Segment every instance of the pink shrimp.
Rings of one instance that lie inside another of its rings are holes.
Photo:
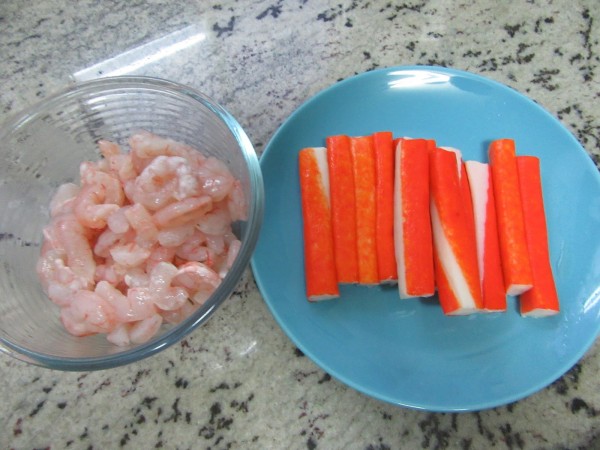
[[[219,275],[221,279],[225,278],[229,270],[232,266],[238,254],[241,247],[241,241],[236,239],[230,243],[228,249],[226,258],[225,258],[223,267],[219,271]]]
[[[146,289],[142,288],[135,288],[128,291],[126,295],[117,289],[111,284],[105,281],[100,281],[95,288],[95,292],[110,304],[113,308],[115,320],[120,323],[128,323],[146,319],[152,316],[156,313],[152,299]]]
[[[204,233],[210,235],[222,235],[228,232],[231,226],[231,217],[229,212],[225,205],[219,204],[216,207],[202,217],[200,219],[197,224],[197,228]]]
[[[227,204],[230,215],[232,221],[243,220],[247,220],[247,205],[244,192],[240,181],[236,180],[227,198]]]
[[[75,207],[74,212],[81,224],[94,229],[100,229],[105,227],[109,216],[120,208],[118,204],[105,204],[104,201],[106,194],[105,188],[99,184],[88,184],[83,186],[81,191],[75,200]]]
[[[233,187],[235,180],[226,165],[221,161],[211,156],[206,159],[204,163],[199,169],[197,173],[197,176],[200,181],[202,191],[205,195],[209,195],[216,203],[226,198]]]
[[[156,212],[153,217],[158,226],[163,227],[169,226],[173,227],[198,222],[212,207],[212,202],[209,196],[203,196],[201,197],[190,197],[164,207]]]
[[[65,251],[67,264],[73,271],[77,275],[90,282],[93,282],[96,264],[93,255],[85,230],[74,215],[70,214],[66,214],[57,217],[54,222],[54,233],[61,246]]]
[[[156,314],[148,318],[137,322],[132,325],[129,330],[129,336],[131,343],[138,344],[146,342],[156,334],[160,328],[162,324],[162,318],[160,314]]]
[[[179,309],[167,311],[159,311],[160,314],[167,323],[173,324],[177,324],[179,323],[188,317],[200,307],[201,305],[195,303],[188,299]]]
[[[104,171],[99,168],[97,163],[84,162],[80,166],[80,177],[83,185],[88,185],[101,186],[104,194],[103,203],[110,204],[123,205],[125,197],[120,181],[117,177],[110,173]]]
[[[50,213],[51,217],[55,217],[58,215],[72,212],[75,200],[80,191],[80,187],[73,183],[65,183],[65,184],[60,185],[50,202]]]
[[[178,269],[173,264],[164,262],[159,262],[152,270],[150,277],[150,282],[149,289],[152,293],[154,304],[162,310],[174,310],[180,308],[189,296],[187,291],[183,288],[179,286],[172,286],[172,280],[178,273]]]
[[[157,156],[145,167],[140,175],[136,178],[132,193],[133,201],[142,204],[151,211],[155,211],[165,206],[174,201],[180,200],[188,197],[198,195],[199,191],[198,183],[185,158],[174,156]]]
[[[154,222],[152,217],[146,208],[140,204],[134,204],[127,209],[124,213],[130,225],[137,234],[136,242],[143,247],[148,247],[156,242],[158,235],[158,230]]]
[[[206,235],[197,229],[193,234],[180,245],[176,248],[176,256],[185,260],[193,261],[197,261],[205,263],[209,266],[211,266],[212,252],[206,245]]]
[[[182,244],[189,238],[193,235],[195,229],[194,224],[187,224],[179,226],[162,228],[157,235],[157,239],[159,244],[164,247],[176,247]]]
[[[151,253],[146,262],[145,272],[150,273],[152,270],[158,263],[163,262],[172,263],[176,253],[176,247],[156,246],[158,247],[153,248]]]
[[[221,280],[217,273],[207,266],[199,262],[189,262],[180,266],[171,283],[175,286],[180,286],[185,288],[190,292],[192,300],[198,304],[203,304],[220,284]]]
[[[125,212],[132,206],[123,206],[108,216],[107,221],[107,225],[110,230],[115,233],[121,234],[127,232],[130,228],[130,224],[125,214]]]
[[[96,293],[88,290],[80,290],[73,294],[73,298],[69,305],[62,308],[60,317],[63,324],[68,332],[76,336],[84,336],[99,333],[109,333],[116,325],[114,308],[105,299]]]
[[[113,246],[109,251],[110,254],[116,263],[124,267],[129,268],[138,266],[146,261],[152,252],[148,248],[144,248],[133,242]]]

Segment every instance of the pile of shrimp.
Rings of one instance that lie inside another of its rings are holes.
[[[238,253],[241,244],[232,231],[231,222],[246,219],[245,199],[239,180],[235,179],[223,162],[211,156],[207,157],[192,147],[144,131],[133,135],[128,140],[129,152],[124,152],[116,143],[104,140],[97,143],[103,158],[96,162],[83,162],[80,166],[80,184],[66,183],[59,187],[50,203],[50,222],[43,230],[44,240],[36,269],[44,289],[51,300],[61,308],[60,319],[69,333],[80,336],[103,333],[111,343],[120,346],[145,342],[157,332],[163,323],[178,323],[187,317],[208,299],[226,275]]]

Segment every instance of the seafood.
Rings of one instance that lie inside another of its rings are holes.
[[[189,146],[142,130],[128,139],[130,151],[126,152],[116,143],[106,140],[99,141],[98,146],[103,159],[95,162],[84,161],[80,166],[80,184],[66,183],[58,188],[50,203],[50,222],[44,229],[44,241],[36,269],[42,285],[50,299],[61,308],[60,317],[67,331],[76,336],[104,333],[111,344],[123,346],[145,342],[153,337],[164,323],[179,323],[203,304],[218,287],[235,260],[241,244],[232,230],[232,222],[246,219],[246,203],[241,183],[231,173],[225,163],[211,156],[207,157]]]

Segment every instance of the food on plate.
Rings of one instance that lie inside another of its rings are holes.
[[[77,336],[104,333],[109,341],[120,346],[147,341],[157,332],[163,322],[176,323],[186,318],[208,299],[232,266],[241,244],[232,230],[232,222],[247,218],[246,205],[241,185],[223,162],[211,156],[207,157],[192,147],[144,131],[131,136],[128,141],[130,152],[124,152],[116,143],[103,140],[97,143],[103,158],[96,162],[83,162],[80,166],[80,184],[66,183],[58,188],[50,204],[50,222],[44,229],[44,240],[37,266],[39,278],[49,298],[61,308],[60,318],[68,332]]]
[[[504,281],[507,295],[519,295],[532,287],[533,280],[527,247],[518,172],[517,168],[515,144],[512,139],[498,139],[491,143],[489,149],[489,159],[491,168],[498,223],[499,238]]]
[[[476,161],[466,161],[465,165],[469,183],[473,207],[478,264],[484,311],[492,312],[505,311],[507,307],[506,298],[506,291],[504,285],[499,247],[494,195],[489,164]]]
[[[557,314],[559,310],[559,302],[551,266],[548,245],[548,236],[545,216],[540,168],[540,162],[538,158],[531,156],[517,156],[517,163],[523,205],[523,209],[527,246],[530,257],[533,280],[533,287],[520,295],[519,301],[521,314],[525,316],[540,317]]]
[[[393,134],[387,131],[373,133],[373,140],[376,168],[376,244],[377,264],[380,283],[395,283],[397,279],[397,269],[394,245],[394,178],[395,174],[394,165],[394,157]]]
[[[338,280],[336,272],[329,193],[329,177],[328,173],[326,148],[303,148],[299,153],[299,170],[301,197],[303,216],[304,250],[304,263],[306,278],[306,288],[307,296],[310,301],[318,301],[339,296]]]
[[[350,145],[355,191],[356,231],[357,235],[356,244],[357,248],[359,284],[374,285],[379,284],[379,276],[377,262],[376,229],[376,166],[373,142],[373,138],[370,136],[350,137]]]
[[[435,291],[435,286],[433,256],[433,247],[430,212],[429,154],[430,147],[435,147],[435,142],[423,139],[400,139],[396,141],[395,157],[394,216],[394,240],[399,294],[401,298],[422,297],[432,296]]]
[[[359,279],[357,250],[356,211],[354,177],[349,137],[345,135],[329,136],[326,141],[330,188],[331,214],[337,276],[340,283],[357,283]]]
[[[539,158],[516,155],[514,140],[498,138],[489,145],[489,162],[464,161],[460,150],[450,147],[438,147],[433,139],[395,138],[388,130],[358,137],[342,135],[325,137],[327,147],[305,148],[299,154],[300,182],[304,231],[306,291],[309,301],[340,297],[339,283],[370,285],[397,283],[399,298],[437,296],[445,315],[463,315],[482,312],[506,312],[508,295],[518,296],[522,316],[538,317],[553,315],[559,312],[559,303],[549,258],[548,238],[543,201]]]
[[[482,301],[476,250],[472,220],[472,213],[469,212],[470,198],[465,196],[464,184],[465,178],[460,157],[455,151],[439,148],[429,151],[431,196],[431,219],[434,247],[434,260],[436,283],[440,303],[445,315],[460,315],[469,314],[482,309],[483,305]]]

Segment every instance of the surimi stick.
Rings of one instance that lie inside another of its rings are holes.
[[[492,142],[489,148],[489,156],[496,207],[500,248],[504,282],[508,295],[518,295],[530,289],[533,283],[533,277],[531,269],[526,239],[518,172],[516,158],[515,145],[513,139],[500,139]]]
[[[376,229],[377,263],[380,283],[387,283],[394,282],[397,278],[396,261],[394,247],[394,212],[393,208],[394,186],[394,150],[392,133],[385,131],[373,133],[376,168]]]
[[[473,161],[466,161],[465,164],[469,182],[473,208],[479,272],[480,276],[484,311],[491,312],[506,311],[506,291],[504,286],[500,256],[500,252],[498,240],[494,194],[491,179],[489,164]]]
[[[302,149],[299,153],[299,169],[303,225],[306,292],[309,301],[316,301],[339,297],[339,291],[335,264],[333,238],[330,215],[329,194],[329,185],[326,150],[324,147]]]
[[[376,167],[373,140],[372,136],[350,137],[350,145],[354,178],[356,210],[356,231],[357,235],[356,244],[357,248],[359,283],[363,284],[374,285],[379,283],[379,277],[377,261],[376,226]]]
[[[435,282],[433,262],[433,248],[429,205],[430,201],[428,142],[423,139],[399,139],[395,151],[394,223],[394,235],[398,280],[399,294],[401,298],[433,296],[435,289]]]
[[[355,283],[359,282],[357,249],[356,210],[354,176],[350,146],[350,138],[344,135],[326,137],[328,167],[329,171],[331,207],[331,217],[338,283]]]
[[[431,219],[433,235],[435,273],[439,299],[444,313],[450,315],[461,315],[476,312],[483,307],[479,277],[476,248],[469,223],[469,216],[465,210],[465,201],[459,177],[459,161],[456,152],[438,148],[430,151]]]
[[[521,294],[519,301],[522,316],[541,317],[557,314],[559,310],[559,301],[550,262],[547,228],[544,207],[539,158],[531,156],[517,156],[517,163],[522,200],[525,225],[525,232],[533,276],[533,285],[531,289]]]

